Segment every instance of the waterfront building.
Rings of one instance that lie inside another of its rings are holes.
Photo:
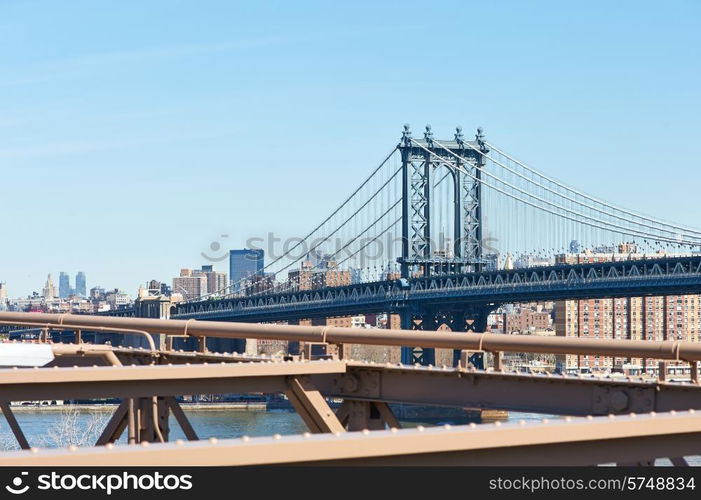
[[[538,330],[546,330],[552,328],[552,321],[551,312],[543,310],[542,306],[538,306],[534,309],[529,307],[523,307],[519,308],[518,312],[510,313],[503,313],[503,319],[502,323],[505,333],[527,333]]]
[[[117,289],[112,290],[107,292],[105,296],[105,300],[109,305],[111,310],[114,310],[127,307],[133,302],[130,296],[126,293],[122,291]]]
[[[46,312],[45,303],[47,299],[35,292],[30,296],[23,298],[13,299],[10,306],[10,310],[13,310],[27,312]]]
[[[701,325],[701,295],[688,295],[591,299],[556,301],[555,306],[555,329],[558,336],[589,338],[647,340],[679,340],[695,342],[699,341],[699,329]],[[606,371],[624,369],[637,371],[651,367],[642,358],[613,358],[605,356],[583,355],[558,355],[557,359],[558,369],[573,371]],[[638,253],[634,244],[624,243],[613,249],[605,248],[573,254],[561,254],[556,257],[556,262],[570,264],[641,259],[654,256]],[[684,254],[665,254],[671,257],[680,257]],[[664,254],[654,254],[661,258]]]

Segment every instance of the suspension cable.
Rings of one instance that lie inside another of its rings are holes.
[[[506,170],[532,184],[547,191],[564,200],[614,218],[628,222],[630,222],[630,217],[625,217],[602,209],[594,205],[591,205],[565,195],[551,188],[532,179],[502,163],[486,153],[480,151],[468,142],[467,146],[478,152]],[[672,229],[668,229],[640,222],[636,222],[636,224],[656,230],[670,233],[675,237],[679,232]],[[695,233],[701,237],[701,231],[688,230],[684,232]],[[453,152],[442,144],[434,140],[433,142],[439,145],[448,151]],[[499,151],[497,150],[498,153],[508,157]],[[691,234],[688,234],[689,237],[695,237]],[[673,227],[666,224],[662,224],[665,226]],[[635,216],[639,218],[643,217]]]
[[[611,222],[594,218],[580,212],[576,212],[561,205],[559,205],[532,194],[503,180],[499,177],[485,170],[482,170],[483,173],[493,178],[499,182],[528,196],[560,209],[577,215],[582,217],[586,217],[596,221],[617,228],[640,232],[639,236],[645,237],[645,233],[633,227],[621,226]],[[458,155],[437,141],[432,141],[450,154],[463,161],[468,161],[463,157]],[[503,166],[500,162],[496,161],[473,146],[467,143],[468,146],[483,155],[497,164]],[[667,238],[663,236],[661,237],[649,234],[649,239]],[[616,232],[622,231],[616,231],[606,228],[605,230]],[[567,201],[574,201],[570,199],[563,197]],[[671,239],[670,241],[678,243],[678,241]]]
[[[595,218],[579,212],[577,212],[532,194],[524,190],[505,181],[499,177],[483,169],[483,173],[493,178],[497,181],[532,198],[536,199],[544,203],[564,211],[599,222],[610,227],[595,226],[600,229],[618,233],[627,234],[640,237],[675,243],[683,243],[691,245],[699,245],[699,242],[686,242],[683,240],[676,240],[643,232],[637,229],[618,225],[611,222]],[[433,142],[443,148],[450,154],[467,163],[467,159],[455,153],[440,143],[434,140]],[[611,229],[611,227],[620,228],[618,231]],[[482,154],[479,150],[468,144],[472,148]],[[412,139],[419,146],[421,145]],[[483,155],[490,159],[487,155]]]
[[[356,190],[352,193],[327,217],[303,238],[294,245],[283,254],[272,261],[263,267],[262,271],[264,271],[282,259],[286,257],[308,239],[325,224],[335,216],[343,207],[347,205],[354,196],[360,192],[384,166],[399,148],[397,144],[384,159],[360,185]],[[233,290],[233,286],[242,284],[248,278],[243,278],[237,282],[205,295],[201,296],[195,300],[186,302],[197,302],[205,300],[229,289]],[[299,258],[292,263],[299,261]]]
[[[535,208],[566,219],[595,228],[615,233],[626,234],[632,236],[648,237],[657,241],[664,241],[676,244],[683,244],[693,246],[698,246],[699,242],[689,242],[674,240],[667,238],[655,236],[649,236],[633,229],[624,228],[624,231],[617,231],[613,230],[609,227],[599,225],[583,220],[575,219],[564,214],[555,212],[507,192],[486,182],[484,179],[480,179],[472,175],[465,168],[449,163],[438,156],[440,162],[450,168],[457,169],[464,173],[474,180],[484,185],[513,199],[529,205]],[[496,179],[497,181],[525,194],[532,198],[541,199],[513,186],[492,174],[483,170],[484,173]],[[558,206],[544,200],[540,200],[547,204],[555,206],[583,218],[588,216]],[[411,139],[416,145],[430,154],[434,154],[415,140]],[[596,219],[590,218],[590,219],[599,221]]]
[[[613,210],[616,210],[631,216],[637,217],[654,223],[693,233],[701,234],[701,231],[687,226],[680,226],[673,223],[655,219],[640,213],[636,213],[611,204],[605,201],[589,195],[566,185],[557,180],[542,173],[532,168],[515,158],[504,152],[492,144],[485,142],[492,150],[516,163],[525,169],[546,180],[578,196],[603,205]]]

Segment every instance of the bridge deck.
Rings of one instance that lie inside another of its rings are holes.
[[[301,435],[216,440],[154,444],[147,447],[115,446],[66,450],[44,450],[0,453],[0,466],[36,466],[60,464],[64,466],[149,466],[156,464],[167,466],[240,466],[286,464],[305,465],[500,465],[588,465],[610,462],[632,462],[664,456],[695,455],[701,448],[701,420],[695,412],[583,419],[565,419],[539,423],[492,424],[464,426],[357,432],[339,434]]]

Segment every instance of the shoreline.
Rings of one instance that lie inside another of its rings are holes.
[[[106,402],[105,404],[75,404],[53,405],[11,405],[12,412],[29,412],[36,411],[59,412],[66,409],[72,409],[92,411],[114,411],[119,405]],[[180,406],[185,411],[214,411],[218,410],[265,411],[269,409],[266,403],[181,403]],[[274,410],[279,408],[270,408]]]

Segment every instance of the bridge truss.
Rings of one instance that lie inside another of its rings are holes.
[[[22,325],[43,324],[47,330],[104,329],[125,333],[139,331],[148,336],[232,337],[237,336],[323,342],[404,345],[411,336],[422,346],[488,351],[495,359],[494,369],[487,371],[468,366],[446,367],[379,364],[335,358],[311,360],[205,352],[181,352],[168,349],[132,349],[83,343],[78,333],[73,344],[53,344],[54,362],[41,369],[1,369],[0,406],[23,451],[0,453],[0,465],[254,465],[277,464],[546,465],[615,463],[647,465],[665,456],[678,465],[686,464],[686,457],[701,454],[701,390],[698,367],[701,346],[691,343],[519,337],[494,334],[424,333],[390,330],[383,335],[358,329],[62,315],[0,313],[1,322]],[[279,437],[201,440],[175,397],[201,393],[284,393],[309,429],[307,435]],[[10,400],[116,398],[122,400],[93,448],[32,449],[13,413]],[[503,352],[597,353],[602,355],[654,357],[660,361],[660,379],[518,374],[503,370],[500,360]],[[547,413],[563,416],[535,423],[491,424],[403,429],[392,407],[398,403]],[[685,383],[665,381],[667,360],[691,364],[691,379]],[[189,441],[169,443],[169,413],[173,415]],[[326,399],[343,399],[343,404],[334,411]],[[129,445],[114,444],[125,431]]]

